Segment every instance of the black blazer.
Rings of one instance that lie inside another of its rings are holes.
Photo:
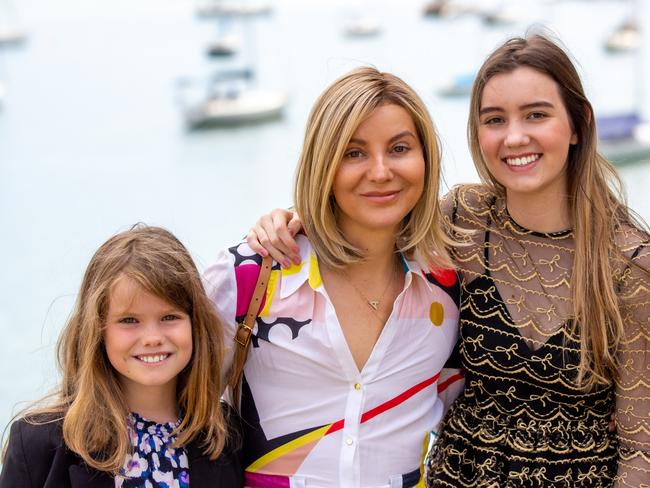
[[[62,422],[57,422],[35,425],[27,423],[24,419],[20,419],[11,426],[9,442],[0,477],[0,488],[114,488],[114,478],[108,474],[89,467],[74,453],[65,446],[62,435]],[[243,486],[243,470],[240,449],[233,448],[241,437],[241,428],[235,414],[226,416],[229,420],[229,430],[234,441],[227,446],[217,460],[212,461],[203,454],[200,445],[200,440],[195,440],[186,446],[188,457],[191,488],[239,488]]]

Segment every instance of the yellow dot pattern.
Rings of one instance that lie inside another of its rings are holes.
[[[442,304],[438,302],[433,302],[430,307],[429,314],[431,322],[436,326],[441,326],[444,320],[444,308]]]

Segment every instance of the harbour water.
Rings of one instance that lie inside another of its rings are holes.
[[[204,58],[205,45],[217,35],[217,21],[196,19],[193,4],[186,0],[115,0],[107,3],[76,0],[24,0],[15,3],[30,33],[23,48],[0,51],[0,77],[10,89],[0,111],[0,249],[3,260],[0,275],[0,425],[4,426],[18,408],[46,393],[57,380],[54,355],[56,338],[72,307],[82,274],[93,251],[112,234],[140,221],[169,228],[187,245],[202,270],[210,262],[216,250],[241,238],[260,213],[291,202],[293,170],[300,148],[304,123],[316,95],[336,76],[362,63],[397,73],[415,87],[428,104],[443,140],[445,185],[477,180],[466,145],[465,133],[468,99],[441,99],[435,92],[455,76],[476,69],[488,52],[509,35],[522,34],[531,23],[545,24],[558,34],[578,62],[591,100],[602,114],[628,110],[640,103],[639,54],[607,55],[601,47],[608,33],[625,19],[633,3],[622,1],[567,1],[519,0],[514,3],[524,19],[514,24],[487,27],[475,15],[443,20],[422,18],[423,0],[308,0],[276,0],[270,16],[232,24],[231,29],[246,35],[245,51],[220,67],[254,65],[259,86],[287,90],[291,99],[282,120],[260,125],[188,133],[180,115],[181,79],[207,77],[219,64]],[[642,163],[621,168],[631,204],[645,219],[650,219],[650,164]],[[352,16],[369,12],[381,24],[381,34],[365,38],[346,38],[342,29]]]

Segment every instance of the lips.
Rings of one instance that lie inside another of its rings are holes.
[[[387,202],[391,201],[396,198],[400,191],[401,190],[392,190],[390,191],[373,191],[362,193],[361,192],[361,196],[371,201],[379,203]]]

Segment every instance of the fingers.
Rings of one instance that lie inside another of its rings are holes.
[[[301,260],[300,255],[300,250],[294,236],[301,227],[299,219],[296,223],[294,219],[294,213],[284,210],[279,211],[273,211],[271,214],[272,219],[271,228],[264,228],[272,245],[284,254],[295,264],[300,264]]]
[[[264,230],[256,226],[250,230],[246,238],[248,243],[252,250],[263,256],[269,255],[276,261],[280,263],[283,267],[287,268],[291,266],[291,262],[287,255],[286,255],[272,244],[268,236]]]
[[[264,215],[258,219],[254,227],[250,229],[246,239],[252,250],[263,256],[269,254],[286,269],[292,265],[292,261],[298,265],[300,261],[299,248],[288,226],[288,222],[293,219],[294,213],[284,209],[275,209],[269,214]],[[300,229],[300,220],[292,224],[294,229]]]
[[[258,235],[255,228],[251,228],[247,234],[246,239],[247,243],[254,252],[264,257],[266,257],[268,254],[267,250],[261,245]]]
[[[299,233],[302,229],[302,223],[297,213],[295,212],[291,212],[292,214],[291,218],[288,223],[288,229],[292,236],[294,236]]]

